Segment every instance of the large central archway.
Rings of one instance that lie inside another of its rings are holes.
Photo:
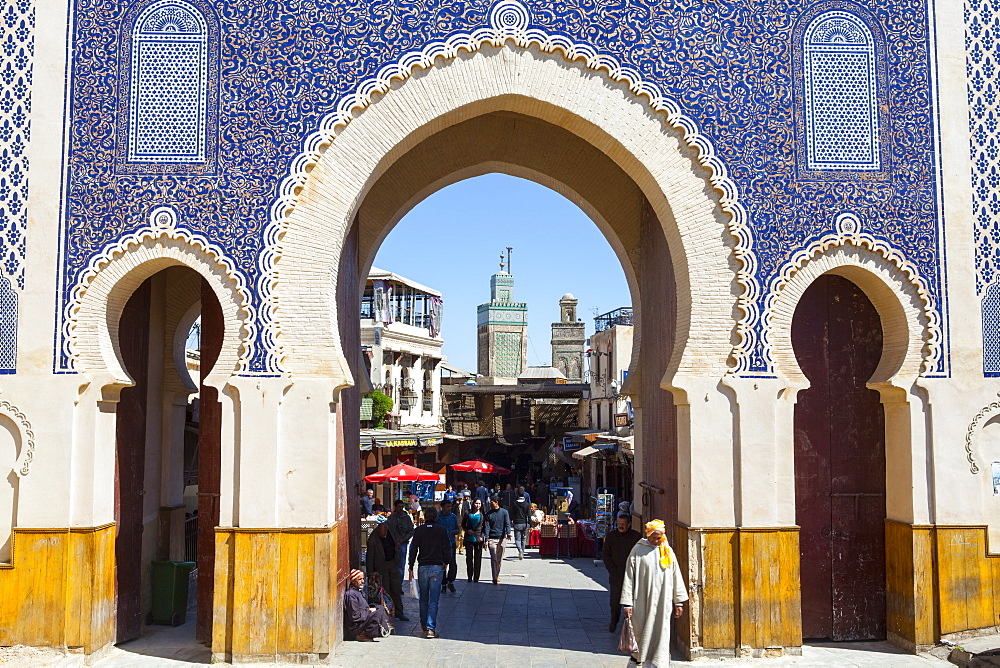
[[[276,336],[283,370],[297,383],[311,379],[334,392],[338,436],[345,454],[358,451],[358,389],[341,392],[362,376],[357,312],[362,282],[382,240],[405,213],[425,196],[455,181],[488,172],[500,172],[531,179],[564,195],[592,218],[618,256],[631,289],[637,327],[632,369],[623,392],[632,396],[638,442],[653,444],[637,451],[635,480],[662,492],[657,494],[633,493],[642,515],[690,525],[707,522],[718,501],[691,494],[701,473],[692,464],[692,442],[703,430],[690,425],[709,416],[728,400],[713,389],[735,365],[740,342],[741,298],[747,290],[745,267],[737,255],[744,242],[722,202],[734,204],[707,146],[699,143],[696,132],[604,72],[554,53],[508,45],[486,46],[411,72],[355,114],[316,156],[278,235],[272,285]],[[352,458],[338,482],[342,496],[355,491],[361,474]],[[689,407],[689,388],[708,388],[714,398]],[[358,520],[347,512],[348,525]]]
[[[624,202],[595,188],[604,177],[625,185],[626,198],[641,195],[663,234],[675,273],[678,341],[698,340],[697,351],[681,344],[672,353],[665,382],[677,374],[722,376],[733,364],[738,298],[745,291],[739,280],[741,265],[733,252],[738,244],[713,184],[716,176],[701,163],[699,151],[687,145],[684,132],[623,84],[559,55],[508,46],[487,47],[417,72],[380,96],[338,133],[310,171],[281,236],[275,266],[275,312],[283,367],[293,375],[336,377],[348,386],[352,381],[338,336],[338,311],[331,288],[340,281],[340,254],[355,219],[360,220],[358,268],[370,262],[379,242],[410,205],[449,182],[487,171],[502,171],[538,180],[566,195],[594,217],[623,262],[630,283],[639,275],[636,254],[643,242],[642,230],[615,209]],[[443,132],[432,160],[417,160],[411,149]],[[546,134],[543,123],[553,138],[532,146],[518,141],[520,133]],[[585,175],[579,161],[589,157],[603,163],[597,174]],[[370,197],[378,189],[392,197]],[[317,334],[325,334],[325,344],[317,344]],[[321,305],[318,295],[331,297]]]

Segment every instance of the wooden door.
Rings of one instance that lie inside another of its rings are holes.
[[[198,455],[198,509],[196,638],[204,643],[212,640],[215,551],[215,531],[220,519],[221,448],[222,406],[218,399],[218,390],[205,384],[205,380],[213,368],[220,354],[224,336],[224,323],[222,311],[216,296],[210,285],[202,279],[201,286],[201,332]]]
[[[805,291],[793,319],[792,338],[797,359],[812,386],[799,394],[795,410],[795,466],[796,518],[800,532],[803,637],[839,640],[885,639],[885,477],[884,414],[878,393],[865,387],[877,366],[883,349],[880,317],[869,299],[855,284],[839,276],[824,275]]]
[[[124,307],[119,326],[119,342],[123,362],[135,385],[122,390],[117,408],[116,431],[115,508],[116,534],[117,642],[124,642],[139,637],[142,621],[141,594],[143,509],[150,307],[150,281],[146,280],[135,292]]]

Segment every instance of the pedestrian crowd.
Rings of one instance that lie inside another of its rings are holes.
[[[464,553],[467,582],[480,582],[484,552],[489,556],[491,583],[499,584],[504,553],[510,543],[523,560],[528,530],[542,523],[543,512],[522,487],[496,485],[492,493],[482,482],[473,490],[446,490],[440,511],[434,507],[423,508],[423,521],[416,527],[406,502],[398,499],[387,519],[375,528],[368,540],[366,560],[370,577],[391,602],[395,618],[406,622],[401,594],[404,578],[418,591],[420,628],[426,638],[438,638],[437,619],[441,595],[457,592],[454,584],[458,576],[457,553]],[[632,529],[629,503],[622,503],[615,530],[606,534],[601,555],[609,575],[610,633],[616,633],[624,613],[621,648],[629,652],[638,666],[651,667],[669,665],[670,619],[683,615],[683,604],[688,597],[676,556],[666,539],[664,522],[657,520],[645,523],[643,535]],[[364,642],[388,634],[387,606],[369,606],[363,595],[364,573],[352,570],[345,606],[345,618],[350,635]],[[626,636],[632,643],[626,647]]]

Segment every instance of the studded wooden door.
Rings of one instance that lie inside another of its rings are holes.
[[[115,508],[116,532],[117,642],[124,642],[139,637],[142,622],[141,595],[143,510],[150,307],[150,281],[146,280],[134,293],[125,306],[119,325],[120,349],[125,368],[136,384],[122,390],[117,408],[116,431]]]
[[[792,338],[797,359],[812,386],[799,394],[795,410],[795,469],[796,517],[800,532],[803,637],[843,641],[885,638],[885,473],[884,414],[878,393],[865,386],[878,364],[883,347],[880,317],[869,299],[854,283],[836,275],[821,276],[803,295],[793,318]]]

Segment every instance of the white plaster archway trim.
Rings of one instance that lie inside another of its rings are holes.
[[[976,415],[968,427],[965,438],[965,447],[967,459],[970,465],[970,471],[974,474],[981,472],[975,457],[975,448],[978,444],[979,434],[985,426],[987,422],[1000,412],[1000,394],[998,394],[998,400],[991,402],[980,410]]]
[[[186,345],[191,329],[201,314],[201,300],[192,304],[181,318],[174,333],[172,345],[172,358],[177,376],[190,393],[198,392],[200,379],[193,378],[187,367],[187,350]]]
[[[699,306],[725,300],[731,332],[733,304],[743,312],[736,325],[738,342],[729,349],[739,372],[748,365],[747,352],[755,347],[759,287],[755,278],[757,263],[747,214],[740,203],[737,188],[709,140],[663,91],[611,56],[562,36],[530,28],[530,10],[517,0],[505,0],[492,7],[489,26],[432,43],[389,64],[338,103],[336,110],[324,117],[318,130],[307,138],[302,152],[295,158],[272,207],[260,264],[263,271],[260,286],[264,344],[279,357],[268,362],[272,370],[284,369],[284,361],[294,355],[287,326],[304,297],[287,295],[282,287],[298,277],[290,274],[286,257],[302,262],[286,235],[294,219],[301,224],[306,216],[298,214],[303,202],[326,195],[343,203],[349,211],[359,202],[366,185],[349,181],[357,175],[342,175],[311,190],[306,186],[336,144],[345,142],[342,133],[366,114],[384,96],[395,96],[405,86],[422,88],[426,108],[434,112],[419,120],[396,114],[400,125],[429,123],[464,104],[505,95],[532,95],[582,115],[595,117],[599,128],[616,126],[615,140],[641,164],[656,163],[651,172],[670,202],[678,228],[667,243],[695,263],[705,260],[704,245],[719,245],[718,236],[723,226],[731,237],[727,256],[736,260],[725,272],[735,276],[740,289],[733,295],[728,280],[722,280],[722,294],[691,294],[691,303]],[[467,59],[462,56],[483,53],[489,47],[501,50],[499,58],[511,64],[511,72],[492,78],[480,71],[449,79],[447,87],[433,85],[448,78],[426,76]],[[388,137],[371,137],[341,154],[355,171],[375,160],[365,177],[372,175],[380,162],[404,143],[389,144]],[[722,210],[726,221],[722,224],[704,210],[705,195],[691,189],[692,165],[671,143],[676,135],[694,154],[717,198],[712,206]],[[558,57],[562,76],[553,69],[545,73],[527,71],[526,59],[510,58],[501,52],[520,49]],[[689,286],[694,292],[720,290],[713,274],[696,265],[678,278],[678,293],[690,274],[700,277]],[[350,382],[343,354],[335,340],[322,371]],[[695,327],[704,326],[709,337],[723,324],[701,313],[679,314]],[[578,68],[584,68],[600,85],[600,91],[581,88]],[[658,121],[632,125],[643,115],[630,106],[653,112]],[[323,279],[335,285],[337,268],[322,267]],[[315,313],[311,319],[320,324],[327,317]],[[683,274],[685,266],[675,260],[675,269]],[[685,185],[678,185],[677,174],[683,174]],[[690,331],[690,339],[698,340],[698,332]],[[338,210],[334,226],[342,225]],[[324,292],[313,288],[313,299]],[[322,228],[328,238],[331,223]],[[341,243],[339,237],[326,243]]]
[[[253,332],[253,316],[250,297],[244,277],[222,251],[202,236],[176,226],[174,221],[157,210],[152,217],[151,224],[113,244],[92,260],[72,291],[67,320],[67,343],[74,370],[104,379],[109,384],[130,385],[132,381],[122,366],[119,353],[118,326],[122,311],[133,291],[154,273],[171,266],[187,266],[203,276],[215,292],[223,311],[224,335],[222,350],[213,371],[210,385],[220,385],[232,375],[244,369]]]
[[[19,477],[25,477],[29,472],[34,455],[35,443],[33,430],[25,415],[15,406],[7,401],[0,401],[0,414],[10,419],[19,429],[21,440],[21,446],[14,467],[15,474]]]
[[[819,276],[828,273],[840,275],[852,281],[865,292],[879,313],[883,330],[883,356],[869,384],[897,384],[913,380],[933,369],[940,354],[940,329],[930,292],[915,268],[904,259],[903,255],[884,242],[850,228],[827,235],[796,255],[772,283],[765,312],[765,333],[770,338],[776,371],[794,386],[805,387],[809,384],[799,366],[792,346],[791,329],[794,312],[803,293]]]

